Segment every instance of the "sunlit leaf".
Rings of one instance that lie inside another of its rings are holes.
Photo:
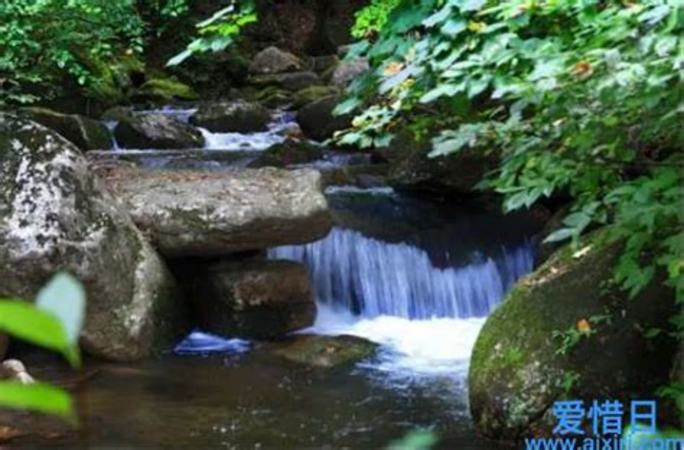
[[[59,416],[70,421],[75,422],[76,418],[72,400],[69,394],[63,390],[43,383],[23,384],[16,382],[0,382],[0,407],[44,413]]]

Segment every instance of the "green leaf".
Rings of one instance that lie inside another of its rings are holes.
[[[36,306],[42,310],[51,313],[60,320],[62,326],[66,333],[69,343],[73,345],[77,344],[84,321],[86,301],[86,293],[81,283],[72,276],[63,272],[54,276],[48,284],[41,289],[36,298]]]
[[[552,233],[544,239],[543,243],[552,243],[561,241],[566,240],[570,238],[575,234],[575,230],[571,228],[562,228]]]
[[[180,65],[180,64],[193,55],[193,51],[189,49],[185,49],[167,61],[166,66],[168,67]]]
[[[62,353],[72,364],[77,365],[79,361],[78,352],[72,345],[59,319],[49,312],[41,310],[26,302],[17,300],[0,300],[0,330],[15,337],[43,347],[52,350]]]
[[[43,383],[23,384],[16,382],[0,382],[0,407],[4,407],[56,415],[72,422],[76,422],[76,416],[74,411],[73,402],[69,394],[63,390]]]

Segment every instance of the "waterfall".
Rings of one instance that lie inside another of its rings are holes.
[[[533,264],[533,249],[531,244],[526,243],[514,248],[504,248],[496,258],[474,255],[472,263],[464,267],[435,268],[425,251],[406,243],[387,243],[367,237],[356,231],[336,227],[326,239],[306,245],[282,247],[270,250],[270,258],[295,260],[304,263],[309,267],[316,291],[318,302],[323,305],[344,308],[366,318],[392,316],[413,319],[485,317],[502,299],[506,292],[518,278],[532,270]]]

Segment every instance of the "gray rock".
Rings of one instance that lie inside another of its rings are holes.
[[[337,66],[333,72],[331,82],[335,85],[343,88],[348,86],[352,81],[370,70],[370,66],[367,59],[363,58],[355,58],[357,59],[344,60]]]
[[[127,168],[108,171],[107,180],[111,189],[124,201],[133,220],[146,234],[163,254],[170,257],[224,255],[241,251],[268,248],[279,245],[303,243],[319,239],[329,233],[331,221],[326,200],[321,191],[321,176],[317,171],[306,169],[290,171],[267,168],[263,169],[208,173],[187,171],[183,172],[145,171]]]
[[[29,108],[23,108],[20,112],[21,116],[41,124],[55,131],[74,144],[80,149],[85,151],[90,150],[98,150],[111,149],[113,145],[113,140],[110,132],[104,124],[100,122],[80,115],[62,114],[46,108],[33,107]]]
[[[341,99],[337,96],[329,96],[311,103],[299,110],[296,116],[296,120],[299,125],[306,136],[318,141],[322,141],[332,137],[335,132],[341,130],[351,127],[352,115],[334,116],[333,111]]]
[[[282,336],[292,331],[312,325],[316,314],[313,290],[306,266],[296,262],[252,259],[248,261],[225,261],[206,264],[195,264],[193,270],[186,272],[187,283],[185,285],[200,328],[219,335],[247,338],[267,339]]]
[[[271,74],[289,72],[301,70],[304,66],[301,60],[294,55],[272,46],[261,51],[255,55],[249,67],[250,74]]]
[[[114,133],[120,147],[136,149],[178,149],[203,147],[205,140],[201,133],[198,129],[168,115],[156,113],[145,113],[122,118],[115,128]]]
[[[161,260],[135,227],[126,212],[91,173],[86,160],[75,146],[57,134],[36,123],[0,113],[0,297],[33,299],[45,282],[61,269],[70,272],[84,284],[87,294],[87,309],[85,325],[81,338],[82,347],[91,354],[113,360],[135,360],[148,356],[172,343],[182,326],[184,314],[178,298],[174,280]]]
[[[202,105],[190,119],[191,123],[209,130],[213,132],[241,132],[243,133],[267,130],[271,118],[268,110],[259,104],[253,102],[235,101],[237,102],[217,103],[210,103]]]
[[[489,318],[480,333],[473,352],[469,373],[469,392],[472,417],[479,432],[494,439],[513,440],[528,436],[551,435],[556,421],[551,408],[555,400],[574,399],[612,399],[627,402],[634,398],[654,398],[656,389],[668,381],[671,363],[675,357],[677,341],[668,335],[673,326],[667,322],[676,310],[674,290],[663,285],[662,279],[656,279],[636,297],[631,299],[612,284],[615,265],[622,247],[620,243],[607,244],[601,231],[583,241],[578,249],[567,246],[557,252],[533,274],[521,280]],[[584,334],[575,345],[563,346],[562,340],[553,334],[574,332]],[[662,329],[663,333],[652,339],[646,336],[645,331],[653,328]],[[611,320],[596,320],[607,315]]]
[[[307,141],[294,139],[288,139],[283,142],[272,146],[262,152],[256,160],[249,164],[249,168],[272,167],[285,167],[293,165],[309,163],[323,158],[324,154],[322,148]]]
[[[308,71],[296,72],[268,75],[262,75],[253,77],[250,81],[256,85],[273,85],[289,91],[297,91],[314,86],[322,86],[322,81],[316,73]]]
[[[310,367],[327,369],[356,363],[373,355],[377,349],[378,345],[362,338],[347,335],[335,336],[305,335],[297,335],[290,338],[284,342],[275,344],[272,353],[287,360]]]
[[[0,380],[8,380],[17,382],[21,384],[33,384],[35,381],[33,377],[28,373],[26,366],[20,361],[15,359],[9,359],[11,360],[6,360],[0,363]]]

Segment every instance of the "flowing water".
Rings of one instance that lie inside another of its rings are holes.
[[[469,360],[477,335],[487,317],[518,278],[532,270],[534,260],[533,221],[525,216],[502,217],[485,209],[399,195],[389,188],[363,189],[344,187],[327,190],[337,227],[323,240],[306,245],[270,249],[269,258],[301,261],[309,268],[317,297],[318,315],[314,326],[303,332],[329,335],[352,334],[380,344],[377,354],[354,365],[328,369],[309,368],[277,358],[266,344],[204,334],[199,329],[160,360],[131,365],[112,365],[90,362],[86,366],[98,373],[76,390],[83,423],[79,431],[39,441],[42,447],[85,448],[111,448],[378,449],[416,429],[431,429],[439,439],[438,449],[508,449],[476,437],[468,412],[466,380]],[[232,136],[211,136],[213,146],[221,142],[229,153],[237,140]],[[55,378],[54,372],[36,370],[37,377]],[[166,111],[187,121],[189,111]],[[260,137],[251,140],[257,147],[265,143]]]

